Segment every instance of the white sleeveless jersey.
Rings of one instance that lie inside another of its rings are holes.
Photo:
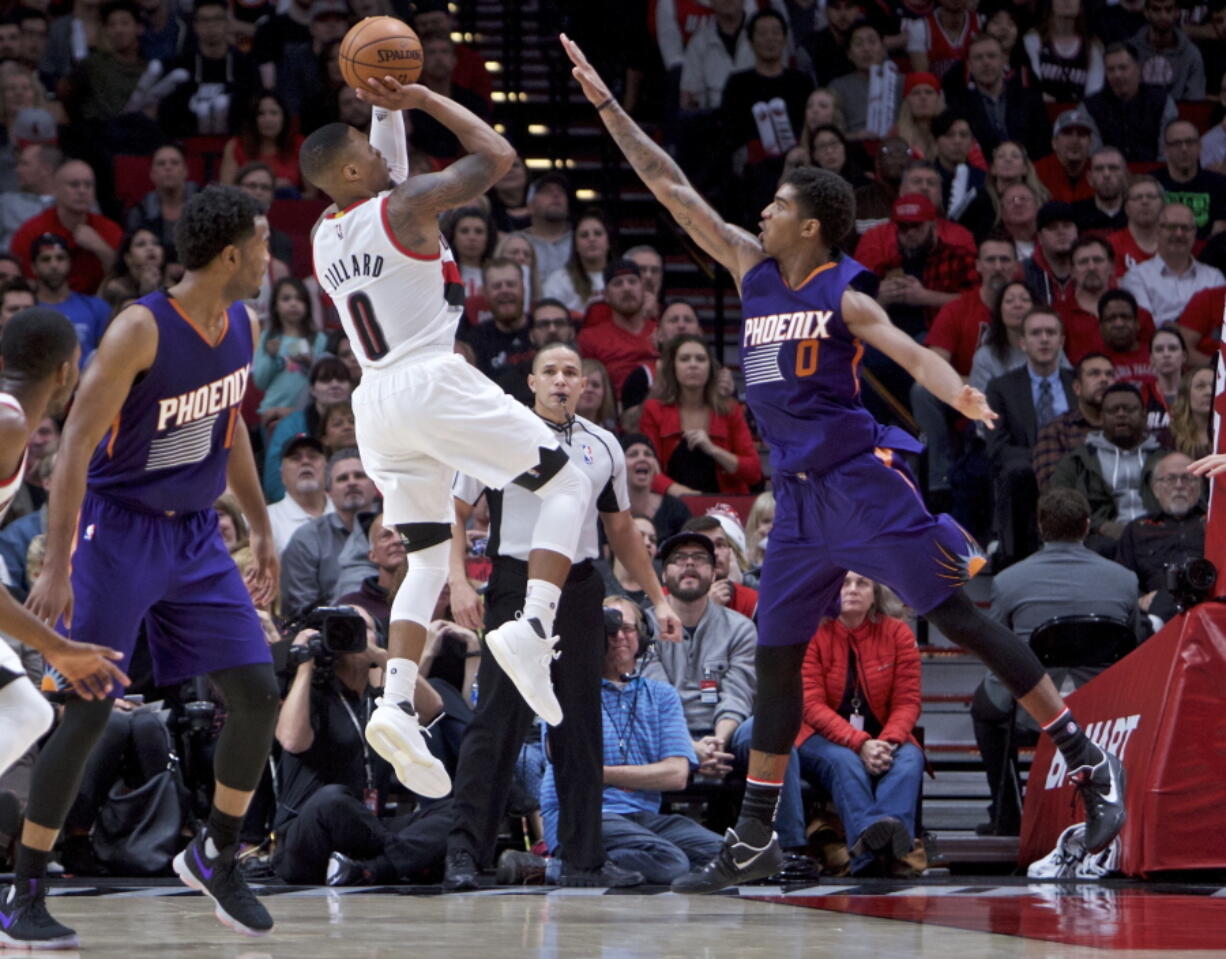
[[[23,455],[21,462],[13,475],[6,478],[0,477],[0,520],[6,515],[13,500],[21,488],[26,468],[28,457],[28,449]],[[19,402],[12,395],[5,393],[0,393],[0,405],[11,407],[25,414]]]
[[[387,369],[423,350],[432,353],[453,349],[456,330],[464,309],[464,289],[460,271],[446,242],[440,237],[440,256],[423,257],[402,246],[393,233],[386,210],[390,190],[324,218],[317,228],[313,242],[314,271],[321,287],[335,303],[355,354],[364,369]]]

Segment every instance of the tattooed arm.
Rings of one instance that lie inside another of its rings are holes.
[[[478,116],[459,104],[418,84],[401,85],[390,76],[381,81],[369,79],[369,89],[358,89],[357,94],[363,101],[387,110],[421,109],[451,131],[469,153],[441,172],[411,176],[393,190],[387,201],[387,217],[398,241],[414,253],[431,256],[439,252],[437,216],[444,211],[468,204],[483,194],[509,171],[515,157],[515,149]]]
[[[695,242],[732,273],[738,284],[744,273],[766,257],[758,240],[746,230],[727,223],[697,192],[670,156],[646,134],[612,98],[604,82],[574,42],[562,34],[561,41],[574,66],[572,73],[591,102],[595,105],[607,129],[640,178]]]

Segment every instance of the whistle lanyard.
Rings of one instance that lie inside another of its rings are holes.
[[[364,731],[354,711],[341,690],[337,689],[338,696],[356,731],[362,747],[363,762],[365,775],[366,790],[370,791],[375,789],[369,748],[365,738]]]

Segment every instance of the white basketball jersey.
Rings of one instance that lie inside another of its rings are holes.
[[[314,270],[321,287],[336,304],[343,326],[362,368],[386,369],[424,349],[433,353],[453,349],[456,330],[463,312],[464,290],[461,274],[445,241],[440,237],[440,255],[428,258],[411,252],[396,240],[386,209],[390,190],[326,217],[317,227],[313,243]]]
[[[0,520],[6,515],[13,500],[21,488],[27,464],[28,450],[24,454],[16,472],[10,477],[0,479]],[[0,405],[9,406],[25,413],[19,402],[12,395],[5,393],[0,393]]]

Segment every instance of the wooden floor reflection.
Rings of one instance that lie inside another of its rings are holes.
[[[425,957],[512,959],[519,957],[644,957],[753,957],[831,959],[1038,957],[1204,957],[1226,957],[1226,890],[1044,886],[983,882],[846,886],[830,883],[796,889],[745,888],[743,894],[696,898],[667,894],[615,894],[602,890],[490,890],[464,895],[435,895],[393,890],[268,889],[266,902],[278,923],[272,935],[255,940],[238,937],[217,923],[206,900],[168,884],[97,889],[62,883],[50,903],[54,916],[75,927],[83,939],[80,951],[55,953],[62,956],[186,959],[399,959]]]

